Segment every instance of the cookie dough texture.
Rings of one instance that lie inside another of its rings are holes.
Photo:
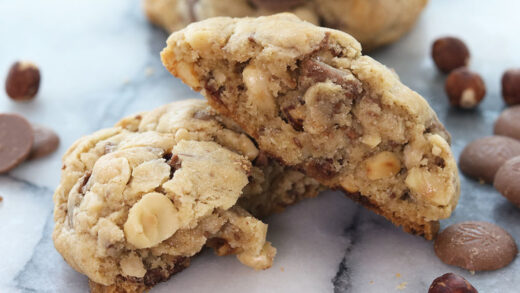
[[[403,85],[392,71],[369,57],[361,55],[359,43],[349,35],[339,31],[315,26],[290,14],[280,14],[267,17],[237,19],[221,17],[192,24],[170,36],[162,53],[162,60],[167,69],[194,89],[203,93],[214,108],[237,123],[258,142],[259,148],[289,166],[299,168],[328,187],[344,189],[351,197],[409,231],[432,239],[438,229],[438,220],[449,217],[457,203],[460,189],[457,167],[449,146],[449,135],[425,100],[420,95]]]
[[[258,150],[252,140],[233,123],[219,116],[203,100],[186,100],[124,119],[115,126],[81,138],[64,155],[61,181],[54,195],[55,209],[55,229],[53,235],[55,247],[72,267],[90,278],[92,292],[142,292],[188,266],[190,259],[206,245],[214,248],[218,255],[236,254],[241,263],[256,269],[264,269],[271,266],[276,251],[266,240],[267,225],[255,217],[278,211],[302,198],[315,196],[320,188],[318,183],[297,171],[285,170]]]
[[[240,17],[269,15],[285,11],[294,13],[303,19],[312,23],[344,31],[352,35],[363,44],[364,49],[369,50],[395,41],[411,29],[428,1],[424,0],[329,0],[277,1],[278,5],[273,6],[271,2],[276,1],[221,0],[144,0],[144,9],[151,22],[171,32],[181,29],[190,23],[218,16]]]

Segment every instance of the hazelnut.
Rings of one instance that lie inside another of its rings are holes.
[[[448,96],[451,105],[453,106],[470,109],[476,107],[483,99],[486,93],[486,90],[484,82],[479,74],[475,73],[464,67],[455,70],[449,74],[445,82],[445,90]]]
[[[502,77],[502,95],[504,100],[506,104],[511,105],[520,104],[520,67],[515,69],[510,69],[505,72]]]
[[[479,293],[467,280],[460,276],[453,273],[447,273],[435,279],[432,283],[429,288],[428,293]]]
[[[35,97],[38,91],[40,82],[40,72],[37,66],[31,62],[23,61],[19,61],[14,63],[11,67],[9,71],[6,79],[6,83],[5,87],[7,95],[11,98],[16,101],[25,101],[30,100]]]
[[[431,53],[434,61],[439,70],[445,73],[449,73],[455,69],[468,65],[470,57],[469,51],[467,47],[463,41],[457,38],[453,37],[445,37],[437,39],[433,44]]]

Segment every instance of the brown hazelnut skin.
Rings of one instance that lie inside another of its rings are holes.
[[[501,79],[502,87],[502,95],[504,100],[507,105],[513,105],[520,104],[520,68],[516,68],[514,69],[510,69],[503,73],[502,80]]]
[[[467,280],[460,276],[452,273],[447,273],[435,279],[432,283],[429,288],[428,293],[479,293]]]
[[[466,66],[468,65],[470,58],[470,54],[469,50],[463,41],[457,38],[453,37],[445,37],[437,39],[433,44],[431,54],[434,61],[437,67],[441,72],[445,73],[449,73],[455,69]]]
[[[468,109],[476,107],[483,99],[486,93],[486,88],[484,82],[479,74],[471,71],[465,67],[461,67],[451,72],[448,76],[445,82],[445,90],[451,105],[457,107]]]
[[[40,83],[40,72],[37,66],[31,62],[25,61],[18,61],[13,64],[10,69],[7,76],[5,85],[5,89],[8,96],[12,99],[16,101],[27,101],[33,99],[36,95],[38,91]]]

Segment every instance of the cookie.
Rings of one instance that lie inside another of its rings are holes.
[[[493,183],[495,175],[499,168],[509,159],[516,156],[520,156],[520,142],[512,138],[501,136],[491,136],[475,140],[466,146],[461,153],[459,160],[459,165],[462,172],[468,176],[478,180],[482,180],[486,183]]]
[[[506,266],[513,261],[518,251],[517,246],[511,235],[500,227],[491,223],[475,221],[468,221],[452,225],[447,228],[440,233],[435,241],[434,246],[435,253],[444,263],[456,266],[473,271],[480,271],[495,270]]]
[[[495,122],[494,127],[494,134],[499,135],[506,136],[520,140],[520,104],[519,106],[515,106],[508,108],[502,112]]]
[[[518,180],[520,177],[520,156],[517,156],[506,161],[498,170],[495,176],[494,183],[494,187],[505,197],[512,203],[520,208],[520,181]]]
[[[392,71],[369,57],[361,55],[359,43],[347,34],[307,23],[290,14],[280,14],[267,17],[235,19],[229,18],[215,18],[196,23],[171,35],[161,55],[164,64],[169,71],[194,89],[203,93],[214,108],[237,123],[258,142],[259,148],[287,165],[300,169],[326,186],[345,190],[350,197],[408,230],[431,239],[438,229],[438,220],[449,217],[457,202],[460,188],[456,164],[449,146],[449,135],[425,100],[420,95],[403,85]]]
[[[8,114],[4,113],[0,115],[0,174],[9,171],[24,161],[28,156],[34,141],[34,137],[32,128],[29,122],[22,116],[15,114]]]
[[[286,11],[294,13],[304,20],[317,24],[344,31],[352,35],[362,43],[365,50],[370,50],[380,46],[394,42],[411,29],[428,1],[424,0],[411,0],[407,1],[391,0],[294,0],[255,0],[251,1],[247,0],[144,0],[144,6],[145,12],[151,22],[163,28],[169,32],[173,32],[183,28],[190,23],[218,16],[242,17],[268,15]]]
[[[260,153],[251,139],[232,122],[217,115],[203,100],[188,100],[164,106],[152,111],[123,119],[116,126],[79,139],[64,155],[61,181],[54,195],[55,209],[55,227],[53,235],[55,247],[73,268],[89,277],[92,292],[142,292],[187,267],[191,258],[206,245],[214,248],[218,255],[235,254],[242,263],[256,269],[264,269],[271,266],[276,251],[266,240],[267,226],[256,217],[280,210],[302,198],[315,196],[321,187],[317,182],[296,171],[284,169],[272,159],[259,157]]]

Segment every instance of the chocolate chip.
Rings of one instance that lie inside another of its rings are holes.
[[[435,253],[444,263],[456,266],[473,271],[478,271],[495,270],[506,266],[513,261],[518,251],[517,246],[511,235],[500,227],[491,223],[474,221],[469,221],[456,224],[450,226],[440,233],[435,241],[434,246]]]
[[[20,115],[12,114],[0,114],[0,173],[6,172],[12,169],[21,163],[26,159],[30,152],[34,139],[33,129],[28,121]]]
[[[305,0],[251,0],[251,1],[256,7],[269,10],[276,10],[280,11],[290,9],[302,4],[305,3]]]
[[[322,62],[312,59],[305,59],[301,64],[301,76],[306,77],[311,79],[315,82],[325,82],[327,79],[347,90],[350,98],[355,98],[360,94],[361,90],[361,86],[360,82],[352,78],[353,76],[348,74],[347,72],[342,71]]]
[[[511,202],[520,208],[520,155],[509,160],[501,166],[496,174],[494,182],[494,187],[505,197]]]
[[[512,138],[501,136],[491,136],[476,140],[467,145],[462,152],[460,157],[459,164],[461,171],[465,174],[476,179],[481,179],[488,183],[492,183],[495,175],[501,165],[511,158],[520,155],[520,142]]]
[[[43,157],[52,153],[58,148],[60,141],[59,137],[53,130],[43,126],[37,125],[33,125],[34,138],[34,142],[29,155],[29,159],[35,159]]]
[[[309,176],[323,180],[327,180],[330,179],[336,175],[337,175],[338,171],[336,169],[333,164],[333,160],[331,159],[319,159],[309,162],[307,165],[306,171]]]
[[[509,108],[502,112],[496,121],[494,127],[494,134],[501,135],[511,137],[520,140],[520,105]]]

